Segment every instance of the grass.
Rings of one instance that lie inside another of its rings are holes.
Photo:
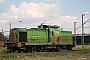
[[[82,59],[86,60],[90,60],[90,54],[87,53],[90,53],[90,52],[84,51],[85,52],[81,51],[75,52],[75,53],[71,51],[71,52],[66,51],[68,50],[62,51],[61,49],[61,52],[42,52],[28,53],[16,53],[18,52],[12,53],[8,53],[8,52],[4,47],[0,47],[0,60],[84,60]]]
[[[77,45],[71,49],[76,50],[80,50],[78,51],[82,50],[80,51],[85,50],[90,50],[90,45]]]

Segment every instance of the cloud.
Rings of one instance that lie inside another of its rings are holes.
[[[7,0],[0,0],[0,4],[6,1]]]
[[[1,23],[6,23],[8,21],[6,20],[0,20]]]
[[[9,12],[12,12],[10,14],[14,17],[18,16],[16,17],[19,18],[17,17],[23,18],[43,18],[47,15],[55,15],[53,14],[60,10],[61,9],[57,6],[53,4],[49,4],[39,3],[29,2],[31,3],[22,2],[18,8],[16,6],[12,5],[11,6],[9,10]]]
[[[16,21],[22,19],[22,20],[27,19],[34,19],[45,18],[49,16],[53,16],[57,15],[57,13],[60,9],[61,11],[60,7],[54,4],[49,4],[39,3],[29,2],[31,3],[22,2],[19,7],[14,6],[16,5],[11,5],[8,11],[9,12],[2,13],[0,16],[2,19],[7,20],[9,21],[7,22],[12,21]]]
[[[88,11],[86,11],[82,14],[90,14]]]
[[[53,1],[51,0],[44,0],[47,1]]]
[[[51,23],[62,24],[66,23],[64,22],[69,23],[73,23],[74,21],[78,21],[77,17],[73,16],[60,16],[51,21]]]

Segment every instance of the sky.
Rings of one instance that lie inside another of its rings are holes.
[[[10,22],[11,24],[11,28],[35,28],[42,23],[55,25],[59,25],[61,30],[62,27],[64,29],[62,30],[68,31],[72,31],[73,34],[74,32],[74,22],[78,22],[76,24],[76,28],[79,28],[75,30],[77,31],[76,32],[77,34],[81,34],[82,32],[82,28],[78,26],[81,26],[82,22],[82,14],[85,14],[85,16],[83,16],[83,21],[87,23],[85,23],[84,28],[84,33],[88,33],[86,34],[90,33],[90,28],[86,28],[86,27],[90,27],[90,14],[89,16],[90,12],[90,0],[0,0],[0,29],[1,33],[3,28],[4,33],[9,33],[6,31],[9,31],[10,27]],[[86,22],[87,20],[89,22]],[[21,21],[23,22],[18,22]]]

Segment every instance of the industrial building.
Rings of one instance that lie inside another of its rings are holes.
[[[76,34],[76,39],[77,45],[79,45],[83,44],[82,39],[82,34]],[[84,34],[84,43],[85,45],[89,45],[90,43],[90,34]],[[73,41],[75,41],[75,35],[74,34],[72,35]]]

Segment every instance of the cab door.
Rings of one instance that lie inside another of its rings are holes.
[[[19,32],[19,42],[27,42],[27,32]]]

